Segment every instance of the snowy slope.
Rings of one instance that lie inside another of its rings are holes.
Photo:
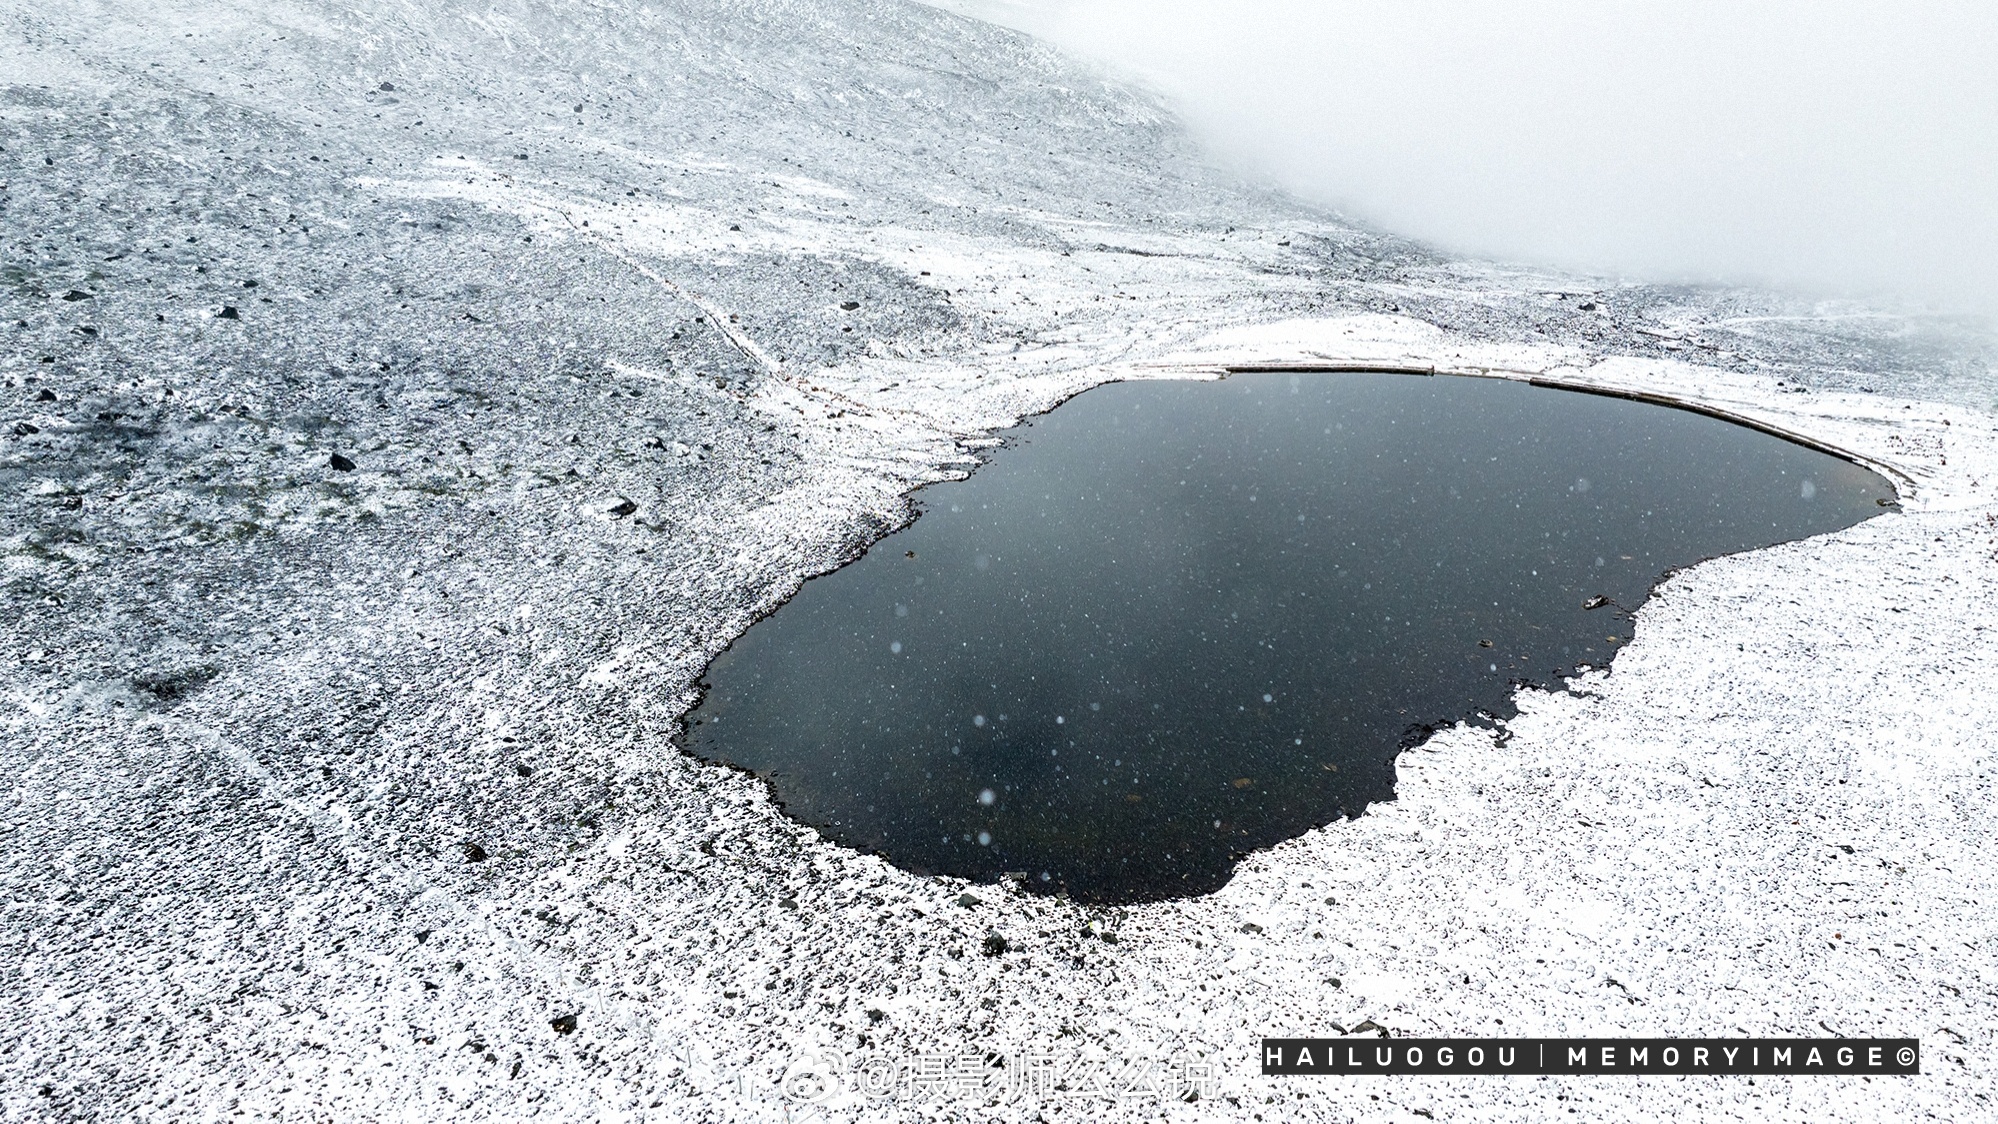
[[[1467,1119],[1533,1119],[1580,1102],[1597,1115],[1980,1119],[1993,1092],[1992,703],[1998,672],[1998,443],[1986,343],[1957,327],[1737,292],[1654,288],[1457,262],[1207,170],[1159,108],[1013,34],[911,3],[9,3],[0,8],[0,597],[0,758],[7,775],[0,1100],[12,1116],[776,1119],[809,1107],[785,1074],[1022,1048],[1094,1065],[1046,1099],[927,1092],[813,1101],[834,1118],[1343,1118],[1392,1108]],[[1219,895],[1114,914],[923,880],[816,840],[743,776],[690,763],[669,745],[703,664],[759,614],[905,517],[909,488],[966,469],[983,435],[1107,377],[1207,376],[1219,362],[1381,361],[1588,382],[1687,396],[1814,437],[1903,474],[1908,514],[1679,574],[1643,612],[1636,641],[1586,693],[1529,698],[1506,743],[1462,729],[1405,758],[1397,802],[1254,858]],[[1664,1082],[1269,1084],[1253,1073],[1255,1037],[1368,1020],[1404,1033],[1917,1033],[1931,1049],[1924,1078],[1866,1085]],[[1088,1082],[1141,1055],[1212,1058],[1220,1087],[1198,1102],[1112,1101]]]

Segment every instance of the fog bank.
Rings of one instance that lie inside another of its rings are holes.
[[[1811,293],[1901,298],[1945,310],[1998,314],[1998,6],[1976,3],[1771,0],[1751,6],[1696,0],[1662,3],[1542,0],[1500,6],[1449,0],[1384,5],[1338,0],[958,0],[945,6],[1023,29],[1162,91],[1217,156],[1370,223],[1459,250],[1658,280],[1719,280],[1778,285]]]

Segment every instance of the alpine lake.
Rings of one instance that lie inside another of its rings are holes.
[[[1663,576],[1706,559],[1844,529],[1894,506],[1897,493],[1881,475],[1828,453],[1691,410],[1497,379],[1381,373],[1257,372],[1210,381],[1136,381],[1100,385],[1009,431],[971,476],[916,492],[917,518],[838,570],[814,579],[711,663],[683,742],[691,753],[763,776],[790,816],[907,869],[984,881],[1015,877],[1024,888],[1102,904],[1206,894],[1226,883],[1238,858],[1393,797],[1395,756],[1447,724],[1508,719],[1521,687],[1558,688],[1581,668],[1605,666],[1632,636],[1636,612]]]

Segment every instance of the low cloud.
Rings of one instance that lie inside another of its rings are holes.
[[[1944,310],[1998,314],[1998,4],[1771,0],[1759,3],[1536,0],[1505,5],[1445,0],[1385,4],[1330,0],[962,0],[946,6],[1021,28],[1163,92],[1217,156],[1372,224],[1460,250],[1655,280],[1717,280],[1778,285],[1807,293],[1900,299]]]

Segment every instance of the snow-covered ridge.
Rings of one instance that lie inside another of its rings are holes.
[[[1986,360],[1956,328],[1748,293],[1651,288],[1453,261],[1205,170],[1160,110],[1013,34],[902,3],[117,3],[0,7],[0,331],[1,752],[14,800],[0,848],[7,1111],[101,1117],[778,1119],[786,1069],[1032,1048],[1108,1064],[1150,1052],[1213,1059],[1224,1088],[1171,1117],[1342,1119],[1381,1108],[1529,1120],[1580,1097],[1611,1118],[1738,1114],[1793,1119],[1980,1118],[1991,1094],[1991,702],[1998,657],[1998,465]],[[992,431],[1110,377],[1208,376],[1229,363],[1397,364],[1562,378],[1706,403],[1835,445],[1907,475],[1905,509],[1838,534],[1694,567],[1663,585],[1609,676],[1526,700],[1507,740],[1457,729],[1404,758],[1397,801],[1254,858],[1214,897],[1095,916],[1063,903],[925,881],[815,839],[747,778],[687,761],[669,745],[705,662],[760,614],[903,519],[911,487],[966,470]],[[1254,1038],[1370,1020],[1402,1033],[1913,1033],[1926,1040],[1928,1076],[1835,1089],[1708,1083],[1266,1085],[1253,1071]],[[1108,1109],[1102,1097],[998,1104],[910,1094],[829,1102],[846,1119],[1081,1117]]]

